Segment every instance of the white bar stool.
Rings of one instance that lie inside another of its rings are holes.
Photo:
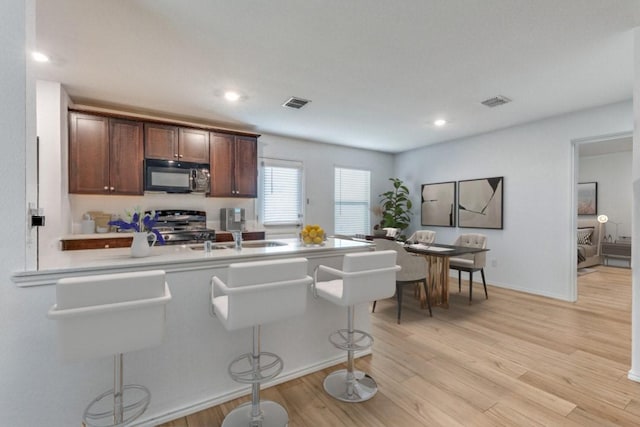
[[[332,372],[324,379],[324,390],[333,397],[344,402],[361,402],[372,398],[377,391],[377,385],[374,379],[363,372],[354,369],[354,352],[369,349],[373,343],[373,337],[368,333],[354,328],[354,306],[357,304],[392,297],[395,291],[396,273],[400,268],[396,263],[396,252],[392,250],[373,252],[346,254],[343,261],[343,269],[339,270],[322,265],[318,266],[314,273],[314,294],[340,306],[347,306],[347,329],[341,329],[334,332],[329,336],[329,341],[336,347],[348,352],[347,368]],[[341,278],[339,279],[317,282],[318,270]]]
[[[58,356],[67,361],[80,360],[114,355],[114,388],[99,395],[86,408],[83,415],[83,425],[97,427],[123,426],[138,418],[146,409],[150,401],[151,395],[148,389],[141,385],[123,385],[123,353],[158,345],[163,341],[165,333],[165,307],[172,297],[163,270],[99,275],[59,279],[56,286],[56,304],[51,307],[48,313],[49,318],[57,321]]]
[[[226,284],[217,277],[213,277],[211,288],[211,302],[214,313],[229,331],[253,326],[252,352],[241,355],[232,361],[228,368],[231,378],[238,382],[252,385],[252,400],[235,408],[224,419],[222,427],[248,426],[255,427],[283,427],[288,425],[288,413],[280,404],[270,401],[260,401],[260,383],[274,379],[283,369],[282,359],[274,353],[260,352],[260,325],[299,315],[306,311],[307,287],[313,280],[307,274],[307,261],[304,257],[280,260],[239,263],[229,265]]]

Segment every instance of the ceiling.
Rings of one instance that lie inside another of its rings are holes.
[[[32,65],[35,77],[61,82],[75,102],[193,120],[222,126],[395,153],[582,109],[633,98],[633,28],[640,25],[640,0],[388,0],[274,0],[270,1],[230,0],[37,0],[36,47],[51,57],[50,63]],[[292,95],[313,101],[299,111],[280,106]],[[502,94],[514,102],[491,109],[482,105],[480,101]],[[221,95],[230,88],[242,94],[241,101],[231,104]],[[448,120],[448,125],[438,128],[431,123],[439,117]]]

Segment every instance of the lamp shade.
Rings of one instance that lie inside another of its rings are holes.
[[[608,216],[603,214],[602,214],[597,217],[597,221],[600,223],[606,223],[608,220]]]

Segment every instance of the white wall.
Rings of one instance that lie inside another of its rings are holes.
[[[34,150],[35,118],[33,107],[35,100],[27,75],[26,55],[29,43],[27,32],[33,30],[34,4],[31,0],[3,0],[0,16],[0,38],[3,52],[0,56],[0,91],[2,98],[0,105],[0,143],[5,159],[2,169],[4,179],[0,181],[0,196],[2,200],[2,212],[7,221],[2,234],[3,242],[0,248],[0,410],[2,414],[1,425],[21,427],[50,425],[46,416],[50,410],[47,397],[48,380],[47,375],[51,369],[48,354],[48,331],[43,330],[45,306],[44,300],[53,297],[53,292],[46,291],[37,293],[18,288],[10,281],[11,272],[27,267],[27,243],[31,235],[27,226],[27,209],[26,192],[33,190],[27,187],[27,171],[26,167],[27,149]]]
[[[68,129],[66,112],[69,104],[69,98],[59,82],[37,81],[36,86],[37,112],[36,116],[37,130],[39,141],[39,169],[40,173],[39,186],[39,206],[44,209],[46,221],[45,227],[39,228],[39,250],[41,254],[57,250],[60,236],[70,233],[69,221],[70,209],[68,194],[67,142]]]
[[[632,153],[628,151],[594,156],[580,157],[579,164],[579,182],[597,182],[597,214],[607,214],[609,221],[605,226],[604,235],[611,235],[613,240],[620,236],[631,236],[632,192]],[[619,223],[617,227],[617,236],[615,223]]]
[[[305,223],[319,224],[329,233],[334,233],[334,207],[333,203],[334,189],[334,166],[371,170],[371,206],[377,205],[379,199],[378,195],[390,189],[389,178],[394,176],[393,155],[379,152],[363,150],[299,140],[267,134],[260,136],[259,156],[287,160],[302,161],[304,166],[305,196],[308,200],[305,209]]]
[[[412,229],[420,228],[420,184],[499,176],[504,176],[504,230],[496,230],[426,227],[437,231],[437,242],[452,243],[456,236],[465,232],[480,232],[487,235],[490,251],[487,257],[486,277],[489,283],[524,291],[568,300],[572,299],[571,283],[575,270],[575,254],[571,253],[572,242],[575,238],[572,222],[572,192],[573,180],[571,165],[573,153],[572,140],[593,136],[624,132],[632,130],[632,102],[628,101],[556,117],[403,153],[396,157],[395,168],[399,176],[409,185],[416,208],[412,223]]]

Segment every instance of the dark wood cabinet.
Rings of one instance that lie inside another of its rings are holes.
[[[199,163],[209,163],[209,131],[189,128],[180,128],[179,137],[179,159],[185,161]]]
[[[80,239],[61,239],[61,248],[63,251],[70,250],[103,249],[131,247],[133,238],[131,237],[108,238]]]
[[[203,163],[209,163],[209,132],[205,130],[174,126],[151,123],[145,123],[144,127],[145,131],[145,158],[149,158],[167,160],[181,160],[186,162]]]
[[[110,160],[109,164],[110,176],[110,192],[114,194],[123,194],[138,195],[143,194],[143,127],[142,123],[128,120],[118,119],[109,119],[110,125]]]
[[[257,137],[243,136],[221,133],[211,133],[210,139],[211,189],[210,195],[214,197],[257,197]]]
[[[127,194],[138,195],[143,194],[143,128],[142,123],[130,120],[111,118],[89,114],[72,112],[69,116],[70,124],[69,153],[69,192],[83,194]]]
[[[242,237],[243,241],[265,240],[265,232],[256,231],[252,232],[243,232]],[[224,232],[216,232],[216,242],[233,242],[233,236],[231,232]]]
[[[167,160],[176,160],[178,157],[178,127],[165,125],[144,123],[145,140],[144,144],[145,154],[145,158],[149,158]]]

